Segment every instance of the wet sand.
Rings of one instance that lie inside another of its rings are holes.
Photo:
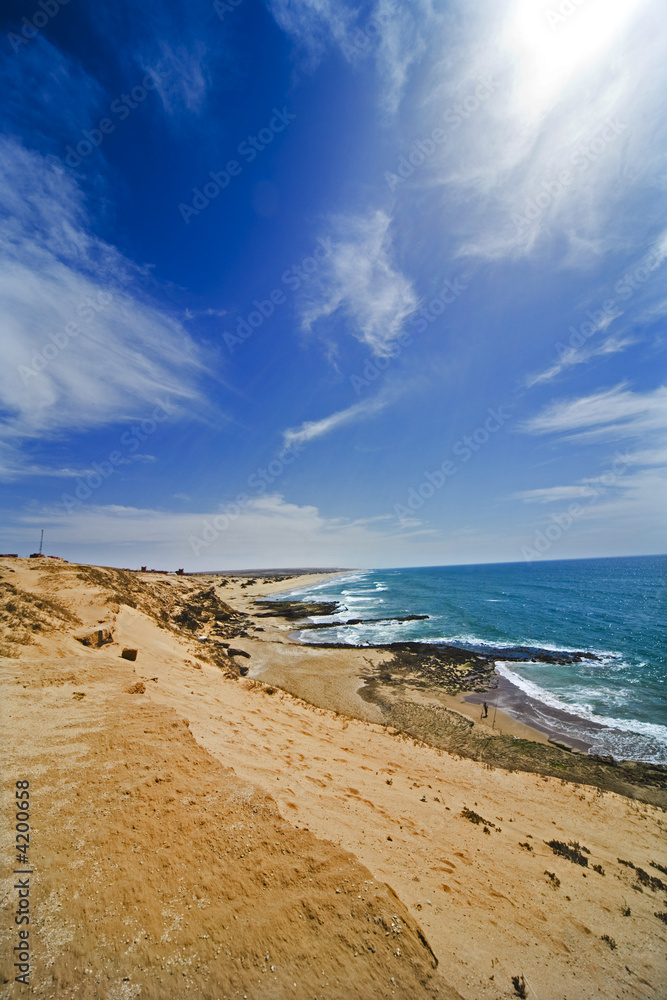
[[[485,700],[488,706],[490,724],[501,732],[507,732],[505,720],[510,717],[514,722],[533,734],[529,737],[543,743],[545,738],[556,745],[580,752],[585,753],[594,745],[593,739],[588,739],[578,734],[584,725],[592,731],[604,731],[604,727],[592,722],[586,723],[575,715],[554,708],[532,698],[502,675],[498,675],[497,687],[486,694],[472,693],[462,696],[465,704],[482,705]],[[498,723],[494,722],[497,715],[501,721]]]

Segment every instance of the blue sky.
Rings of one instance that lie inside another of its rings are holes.
[[[330,0],[101,3],[9,0],[0,27],[2,114],[0,125],[0,463],[3,551],[34,552],[44,527],[46,552],[81,561],[197,570],[270,566],[398,566],[592,557],[665,551],[667,236],[665,174],[667,65],[659,0],[422,0],[354,5]]]

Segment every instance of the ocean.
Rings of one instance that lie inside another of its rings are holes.
[[[594,753],[667,765],[667,555],[541,562],[356,571],[317,585],[282,594],[283,599],[296,598],[340,602],[338,614],[312,619],[332,627],[298,634],[309,643],[341,642],[360,646],[405,641],[453,644],[493,655],[504,693],[502,708],[525,721],[532,721],[555,737],[583,740]],[[428,620],[341,625],[346,618],[393,618],[413,614],[428,614]],[[546,653],[565,661],[573,650],[588,654],[578,662],[544,662],[531,658]]]

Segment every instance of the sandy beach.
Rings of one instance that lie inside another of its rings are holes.
[[[612,766],[549,744],[548,735],[514,720],[500,709],[482,723],[475,693],[444,694],[381,681],[386,650],[314,648],[294,643],[292,622],[261,612],[255,601],[320,579],[273,580],[140,574],[40,560],[1,560],[4,782],[2,851],[6,874],[13,869],[13,791],[17,779],[30,781],[33,932],[32,991],[43,998],[225,997],[272,998],[426,997],[497,998],[661,998],[667,994],[666,890],[664,779],[638,766]],[[4,875],[3,997],[25,996],[12,974],[14,881]],[[81,639],[102,634],[103,644],[84,645]],[[136,648],[136,661],[120,655]]]

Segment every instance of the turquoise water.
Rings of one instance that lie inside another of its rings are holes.
[[[308,642],[340,642],[362,645],[400,641],[447,642],[493,654],[498,672],[547,712],[548,708],[566,711],[573,716],[572,731],[594,738],[593,752],[607,752],[618,758],[667,763],[667,556],[655,556],[354,572],[319,585],[287,594],[341,602],[339,614],[315,621],[331,622],[331,628],[302,634]],[[583,651],[598,656],[573,663],[546,663],[532,660],[529,652],[509,654],[510,647],[531,647],[534,652]],[[336,623],[349,618],[388,618],[410,614],[429,614],[428,621],[344,626]],[[591,737],[587,722],[603,725],[608,731]]]

